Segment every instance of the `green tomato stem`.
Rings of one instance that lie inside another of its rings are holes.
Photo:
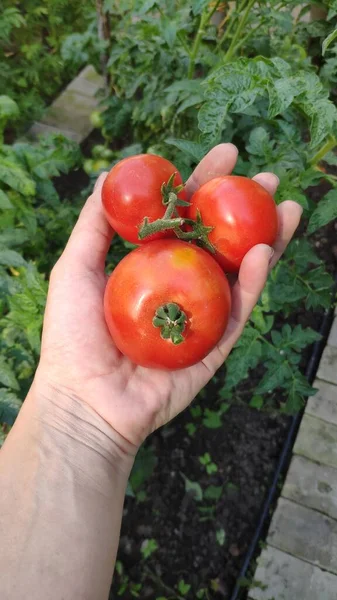
[[[230,45],[223,59],[223,63],[226,64],[231,60],[234,53],[235,53],[236,47],[241,35],[242,31],[244,28],[249,17],[249,14],[251,9],[255,3],[256,0],[250,0],[247,6],[239,23]]]
[[[188,71],[187,75],[188,79],[192,79],[194,75],[195,64],[196,60],[203,34],[205,33],[205,29],[211,18],[218,7],[220,3],[220,0],[217,0],[214,5],[212,9],[208,12],[208,5],[205,9],[201,15],[198,30],[195,38],[193,44],[190,54],[190,59]]]
[[[337,141],[335,137],[331,136],[309,161],[309,165],[313,166],[319,163],[329,151],[330,151],[337,145]]]

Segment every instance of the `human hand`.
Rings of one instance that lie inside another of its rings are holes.
[[[237,279],[232,281],[232,313],[227,329],[222,340],[204,360],[189,368],[173,372],[144,368],[134,364],[115,347],[105,323],[103,308],[103,297],[107,279],[104,270],[106,256],[114,233],[103,215],[101,203],[101,189],[105,175],[99,178],[93,193],[86,202],[64,252],[52,270],[43,330],[41,358],[36,378],[40,385],[56,391],[65,398],[75,398],[99,415],[113,429],[118,445],[136,450],[149,433],[169,421],[187,406],[223,363],[240,335],[263,289],[269,270],[281,256],[298,225],[302,210],[296,202],[285,201],[278,206],[279,230],[273,253],[268,245],[260,244],[251,249],[244,258]],[[231,144],[220,144],[211,150],[196,168],[186,185],[188,196],[209,179],[232,173],[237,157],[237,149]],[[278,178],[270,173],[261,173],[253,178],[274,195],[278,184]]]

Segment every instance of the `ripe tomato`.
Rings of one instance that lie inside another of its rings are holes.
[[[105,318],[112,337],[118,349],[135,363],[147,367],[175,370],[189,366],[203,359],[220,340],[227,326],[231,304],[230,289],[225,275],[213,258],[198,246],[174,239],[159,240],[143,245],[129,253],[117,266],[110,277],[105,291],[104,304]]]
[[[150,223],[163,217],[166,207],[163,203],[161,188],[162,184],[167,182],[172,174],[176,173],[173,182],[174,186],[182,185],[182,179],[178,171],[172,163],[162,157],[149,154],[142,154],[123,159],[112,168],[104,182],[102,190],[102,200],[105,213],[108,220],[114,230],[125,239],[131,243],[138,244],[165,237],[172,237],[176,235],[170,230],[163,231],[151,235],[144,240],[140,240],[138,236],[138,230],[146,216]],[[178,205],[177,210],[181,217],[186,213],[186,208]],[[177,198],[186,201],[185,191],[181,190]]]
[[[237,272],[244,256],[254,245],[261,243],[272,245],[276,239],[278,224],[276,206],[272,196],[258,183],[250,179],[239,176],[225,176],[216,178],[201,186],[191,197],[188,217],[195,220],[199,211],[204,226],[212,226],[213,230],[208,234],[208,238],[215,250],[214,257],[226,272]]]

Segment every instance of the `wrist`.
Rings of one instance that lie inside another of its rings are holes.
[[[138,449],[111,427],[102,417],[70,390],[60,385],[54,385],[46,382],[38,371],[28,396],[25,402],[32,412],[38,434],[38,443],[60,457],[71,470],[75,470],[84,481],[99,482],[101,476],[118,476],[126,482],[128,478]]]

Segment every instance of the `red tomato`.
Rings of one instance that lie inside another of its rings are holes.
[[[198,246],[174,239],[170,240],[158,240],[141,246],[127,255],[117,266],[110,277],[105,292],[104,303],[105,317],[112,337],[118,349],[135,363],[146,367],[175,370],[192,365],[203,359],[220,340],[227,326],[231,304],[230,289],[225,275],[213,258]]]
[[[195,220],[199,210],[204,226],[211,226],[215,228],[208,234],[208,238],[215,250],[214,257],[226,272],[237,272],[244,256],[254,245],[261,243],[272,245],[275,241],[278,229],[278,223],[276,206],[272,196],[258,183],[248,178],[237,176],[225,176],[216,178],[201,186],[191,198],[188,217]]]
[[[123,159],[112,168],[104,182],[102,190],[102,202],[107,219],[114,230],[126,240],[135,244],[139,244],[161,238],[175,236],[171,229],[154,234],[143,240],[138,239],[138,229],[146,216],[152,222],[163,217],[166,208],[162,200],[161,187],[163,183],[167,183],[172,174],[176,173],[173,182],[176,187],[183,183],[179,172],[171,162],[159,156],[148,154],[142,154]],[[186,213],[186,207],[181,206],[177,207],[180,217]],[[186,200],[186,193],[183,189],[177,196],[182,200]]]

